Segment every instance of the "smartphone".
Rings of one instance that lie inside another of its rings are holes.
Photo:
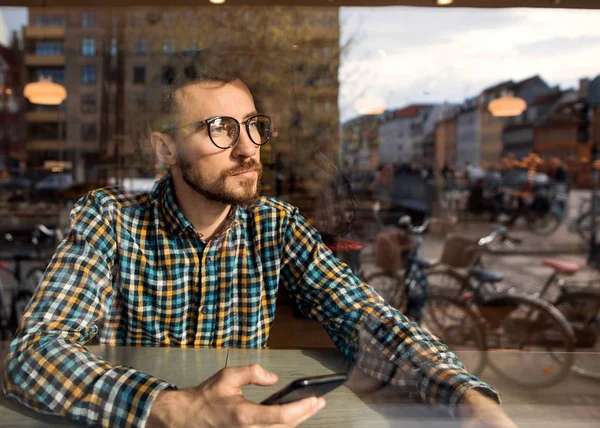
[[[347,374],[333,374],[321,376],[298,379],[288,385],[261,402],[262,405],[277,405],[291,403],[309,397],[318,396],[322,396],[340,386],[346,382],[348,378]]]

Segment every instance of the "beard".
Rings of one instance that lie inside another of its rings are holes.
[[[178,157],[177,161],[180,167],[184,182],[199,194],[208,200],[227,205],[232,205],[251,206],[255,204],[260,196],[262,173],[262,164],[254,159],[249,159],[228,170],[223,171],[213,183],[208,183],[206,179],[202,174],[199,168],[195,167],[185,159]],[[235,175],[248,170],[254,170],[257,174],[256,178],[249,178],[241,180],[239,184],[240,190],[236,190],[227,185],[227,179]]]

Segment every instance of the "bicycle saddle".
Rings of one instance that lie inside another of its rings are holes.
[[[482,269],[475,268],[470,272],[476,279],[482,282],[500,282],[504,280],[504,274],[499,272],[486,271]]]
[[[551,268],[555,270],[557,273],[565,275],[573,275],[578,272],[580,268],[577,264],[560,260],[554,259],[547,259],[542,259],[542,264]]]

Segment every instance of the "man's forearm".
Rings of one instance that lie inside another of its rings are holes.
[[[122,366],[112,367],[104,360],[90,353],[80,345],[61,338],[54,338],[47,340],[40,347],[39,340],[30,341],[21,352],[17,352],[20,344],[26,338],[17,338],[12,344],[6,359],[3,386],[5,395],[36,411],[63,416],[82,423],[106,426],[138,426],[143,424],[148,416],[152,402],[159,391],[172,386],[147,374]]]

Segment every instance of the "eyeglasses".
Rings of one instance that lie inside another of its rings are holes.
[[[184,128],[195,127],[197,132],[206,127],[211,141],[217,148],[226,149],[233,147],[238,142],[240,134],[241,126],[243,124],[252,142],[256,145],[261,146],[267,143],[270,139],[272,135],[272,121],[270,117],[266,115],[255,115],[239,123],[235,118],[224,116],[220,116],[180,126],[175,126],[164,130],[163,133],[170,133]]]

